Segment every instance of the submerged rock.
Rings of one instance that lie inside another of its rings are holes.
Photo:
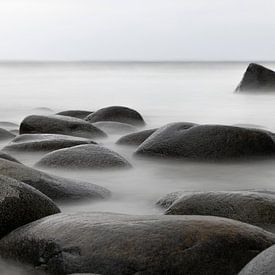
[[[0,151],[0,157],[1,159],[5,159],[11,161],[15,161],[13,162],[21,163],[19,161],[12,156],[2,151]]]
[[[92,113],[93,113],[92,111],[80,110],[65,110],[67,111],[63,111],[56,114],[59,115],[67,116],[72,117],[73,117],[81,119],[83,119]]]
[[[19,227],[28,223],[50,215],[55,214],[60,212],[59,208],[47,197],[43,194],[37,190],[28,185],[13,179],[4,176],[0,176],[0,225],[1,223],[0,232],[0,238],[1,238],[13,230]]]
[[[141,144],[137,149],[136,154],[140,155],[151,156],[162,158],[179,158],[193,160],[225,160],[250,158],[259,157],[269,157],[274,155],[275,151],[275,145],[272,137],[270,133],[261,130],[221,125],[196,125],[190,124],[185,126],[185,123],[172,123],[174,124],[169,124],[159,129]]]
[[[7,130],[6,130],[2,128],[0,128],[0,140],[6,140],[11,139],[15,137],[15,134],[12,133]]]
[[[9,130],[19,128],[19,124],[18,126],[16,123],[5,121],[0,121],[0,128],[5,128],[3,129]]]
[[[148,129],[150,130],[146,130],[133,133],[126,135],[120,138],[116,143],[120,145],[130,145],[137,146],[144,142],[147,138],[153,134],[157,129]]]
[[[17,163],[2,159],[0,159],[0,175],[7,176],[23,182],[35,188],[46,195],[50,198],[54,200],[64,200],[91,199],[102,199],[110,197],[110,191],[104,188],[97,185],[91,183],[68,179],[51,175],[35,169],[26,166],[22,164]]]
[[[136,216],[94,212],[92,213],[57,214],[26,225],[11,233],[0,240],[0,253],[2,257],[14,259],[44,268],[51,274],[89,273],[110,274],[182,274],[197,275],[201,274],[222,275],[233,275],[240,271],[243,266],[259,253],[275,243],[275,235],[254,226],[223,218],[199,216]]]
[[[92,124],[108,134],[123,134],[136,131],[138,129],[130,124],[118,122],[112,121],[100,121]]]
[[[157,204],[162,205],[169,206],[165,213],[169,215],[197,215],[216,216],[228,218],[252,224],[275,224],[275,196],[257,192],[239,191],[218,191],[216,192],[197,192],[177,193],[173,193],[175,199],[173,203],[173,198],[166,196],[166,200],[163,199]]]
[[[240,83],[236,89],[237,92],[254,91],[274,91],[275,93],[275,72],[261,65],[253,63],[250,63]]]
[[[107,135],[103,131],[97,128],[91,124],[87,122],[80,119],[58,115],[50,115],[46,116],[38,115],[32,115],[25,118],[22,122],[20,126],[20,134],[40,134],[44,133],[53,134],[60,134],[80,137],[87,138],[95,138],[104,137]]]
[[[132,109],[126,107],[120,106],[113,106],[109,107],[103,108],[86,117],[85,120],[90,121],[88,122],[94,123],[100,121],[115,121],[119,122],[126,123],[136,126],[141,126],[145,125],[145,123],[141,115],[136,111]]]
[[[243,268],[239,274],[240,275],[274,275],[275,269],[275,244],[262,252],[253,259]]]
[[[131,167],[130,163],[124,158],[117,153],[107,148],[97,145],[82,145],[78,146],[57,150],[47,154],[40,159],[35,165],[39,167],[58,168],[78,168],[87,169],[120,168],[127,168]]]
[[[5,151],[28,151],[26,152],[35,151],[51,151],[64,148],[85,144],[97,144],[89,139],[71,136],[66,135],[50,134],[23,134],[18,136],[11,140],[9,144],[2,149]]]

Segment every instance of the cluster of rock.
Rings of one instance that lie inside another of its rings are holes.
[[[237,274],[270,274],[274,270],[275,248],[275,235],[257,226],[275,223],[275,196],[273,192],[256,191],[190,192],[174,192],[158,200],[157,205],[162,207],[165,215],[139,216],[96,212],[68,214],[61,213],[57,205],[60,201],[87,199],[93,200],[108,199],[112,193],[106,188],[87,182],[59,177],[41,171],[35,168],[76,169],[120,169],[131,168],[131,164],[124,157],[94,141],[112,134],[128,134],[117,139],[117,145],[134,146],[134,155],[141,157],[151,157],[164,160],[173,158],[178,160],[207,161],[234,160],[264,157],[271,157],[275,154],[274,134],[267,131],[253,128],[221,125],[200,125],[188,122],[171,123],[155,129],[138,129],[146,125],[143,117],[135,110],[119,106],[113,106],[94,111],[69,110],[53,115],[31,115],[24,119],[20,126],[20,135],[7,137],[10,141],[0,152],[0,258],[15,260],[51,274],[192,274],[230,275]],[[33,169],[21,163],[11,155],[15,152],[39,152],[43,155]]]

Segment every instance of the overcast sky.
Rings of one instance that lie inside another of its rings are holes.
[[[275,60],[275,0],[0,0],[0,59],[11,60],[152,60]]]

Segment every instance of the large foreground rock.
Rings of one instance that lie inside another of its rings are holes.
[[[116,143],[120,145],[126,145],[137,146],[144,142],[147,138],[153,134],[157,129],[148,129],[150,130],[146,130],[133,133],[126,135],[120,138]]]
[[[236,89],[237,92],[254,91],[274,91],[275,93],[275,72],[265,67],[258,64],[252,63],[250,63],[240,83]]]
[[[5,151],[24,151],[28,152],[33,151],[40,151],[47,152],[59,149],[80,145],[85,144],[96,144],[89,139],[71,136],[54,134],[23,134],[18,136],[11,140],[9,144],[2,149]]]
[[[91,124],[83,120],[75,118],[58,115],[50,115],[46,116],[40,115],[32,115],[25,118],[22,122],[20,126],[20,134],[39,134],[43,133],[54,134],[60,134],[80,137],[87,138],[93,138],[104,137],[107,135],[103,131],[97,128]]]
[[[16,136],[15,135],[15,134],[12,133],[5,129],[1,128],[0,129],[0,141],[2,140],[6,140],[11,139]]]
[[[92,111],[80,110],[65,110],[67,111],[62,111],[58,113],[57,114],[57,115],[61,115],[66,116],[73,117],[81,119],[83,119],[92,113],[93,113]]]
[[[269,248],[265,250],[253,259],[243,268],[239,274],[240,275],[274,275],[275,273],[275,245],[274,245]]]
[[[172,215],[199,215],[216,216],[234,219],[252,224],[275,224],[275,196],[263,193],[243,191],[219,191],[215,192],[192,192],[182,193],[177,199],[176,193],[173,193],[175,200],[166,211],[165,214]],[[165,200],[168,200],[167,206],[171,201],[171,197],[167,196]],[[163,199],[157,204],[164,205],[164,200]]]
[[[214,217],[196,216],[136,216],[102,213],[78,213],[74,214],[59,214],[47,217],[22,227],[0,240],[0,255],[6,258],[11,258],[45,268],[52,274],[88,273],[111,274],[151,274],[228,275],[235,274],[240,271],[243,266],[259,253],[275,243],[275,235],[257,227],[231,220]]]
[[[106,198],[110,196],[110,191],[104,188],[97,185],[85,182],[74,180],[64,178],[51,175],[35,169],[28,167],[22,164],[17,163],[2,159],[0,159],[0,175],[7,176],[18,180],[30,185],[43,193],[49,197],[54,200],[72,200],[88,198],[93,199],[102,199]]]
[[[130,163],[124,158],[117,153],[107,148],[97,145],[81,145],[79,146],[57,150],[47,154],[40,159],[36,164],[37,167],[60,168],[83,169],[95,169],[118,168],[127,168],[131,167]]]
[[[137,130],[137,128],[129,124],[125,123],[118,122],[112,121],[100,121],[92,124],[106,133],[109,134],[123,134],[133,132]]]
[[[60,212],[59,208],[47,197],[43,194],[30,186],[16,180],[4,176],[0,176],[0,238],[17,228],[28,223],[50,215],[55,214]]]
[[[136,111],[132,109],[126,107],[120,106],[113,106],[109,107],[103,108],[86,117],[86,120],[92,123],[94,123],[100,121],[115,121],[119,122],[126,123],[136,126],[143,126],[145,123],[141,115]]]
[[[250,129],[238,127],[219,125],[196,125],[192,127],[185,127],[185,123],[172,123],[161,128],[154,133],[139,146],[136,152],[138,155],[153,156],[161,158],[178,158],[194,160],[218,160],[245,159],[259,157],[269,157],[274,155],[275,151],[275,145],[270,133],[265,131],[254,129]]]

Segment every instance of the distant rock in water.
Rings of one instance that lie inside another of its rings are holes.
[[[94,123],[100,121],[113,121],[131,124],[131,125],[136,126],[141,126],[145,125],[145,123],[141,115],[136,111],[132,109],[122,106],[113,106],[109,107],[103,108],[86,117],[85,120],[90,121],[88,122]]]
[[[133,133],[126,135],[120,138],[116,143],[120,145],[127,145],[136,146],[140,145],[143,142],[157,130],[158,129],[148,129],[150,130],[146,130]]]
[[[23,182],[33,187],[49,197],[54,200],[68,200],[91,199],[104,199],[110,197],[110,191],[104,188],[94,184],[87,182],[69,179],[48,174],[43,172],[26,166],[22,164],[17,163],[2,159],[0,159],[0,175],[7,176]]]
[[[17,180],[0,175],[0,238],[17,228],[31,222],[47,216],[55,214],[60,212],[59,208],[47,197],[43,194],[37,190],[26,184],[18,181]]]
[[[235,275],[253,258],[259,253],[275,243],[275,235],[255,226],[224,218],[199,216],[127,215],[92,212],[88,213],[58,214],[50,216],[28,224],[12,232],[0,240],[0,255],[4,258],[15,259],[44,269],[51,274],[93,273],[102,274],[167,274],[180,275],[184,274],[193,275],[209,274],[214,275]]]
[[[117,122],[113,121],[99,121],[92,124],[103,131],[108,134],[123,134],[132,132],[137,131],[137,129],[136,127],[126,123]]]
[[[19,128],[19,125],[16,124],[12,122],[4,121],[0,121],[0,127],[6,129],[6,130],[10,130],[14,129]]]
[[[46,116],[40,115],[32,115],[25,118],[22,122],[20,126],[20,134],[38,134],[42,133],[55,134],[59,134],[75,136],[86,138],[97,138],[104,137],[107,135],[103,131],[97,128],[90,123],[80,119],[76,118],[59,115],[50,115]]]
[[[250,63],[240,83],[236,89],[237,92],[256,91],[274,91],[275,93],[275,72],[261,65],[253,63]]]
[[[57,115],[61,115],[66,116],[73,117],[81,119],[83,119],[89,115],[93,113],[93,111],[79,110],[65,110],[67,111],[62,111],[58,113],[57,114]]]
[[[2,150],[7,151],[23,151],[27,152],[34,151],[40,151],[47,152],[59,149],[80,145],[85,144],[97,144],[89,139],[84,138],[65,135],[53,134],[23,134],[18,136],[11,140],[9,144],[5,146]]]
[[[219,191],[215,192],[190,192],[182,193],[177,199],[177,194],[173,193],[175,199],[169,207],[172,197],[166,196],[166,200],[168,200],[165,205],[169,206],[167,210],[166,210],[165,214],[170,215],[197,215],[216,216],[228,218],[252,224],[275,224],[275,196],[262,193],[243,191]],[[157,203],[160,205],[164,205],[165,200],[161,198],[161,202]]]
[[[199,125],[179,123],[173,123],[162,127],[154,133],[137,148],[136,154],[143,156],[151,156],[161,158],[174,158],[190,160],[213,160],[211,161],[223,160],[246,159],[260,157],[269,157],[275,155],[275,145],[271,134],[268,132],[260,130],[221,125]]]
[[[15,137],[15,134],[12,133],[7,130],[6,130],[2,128],[0,128],[0,140],[6,140],[11,139]]]
[[[275,245],[273,245],[259,254],[248,263],[241,271],[238,275],[274,275],[275,273]]]
[[[131,167],[130,163],[124,158],[117,153],[107,148],[97,145],[82,145],[69,148],[57,150],[47,154],[43,156],[41,160],[36,163],[36,167],[59,168],[82,169],[99,169],[122,168],[127,168]]]
[[[2,151],[0,151],[0,158],[15,162],[20,163],[19,161],[10,155]]]

